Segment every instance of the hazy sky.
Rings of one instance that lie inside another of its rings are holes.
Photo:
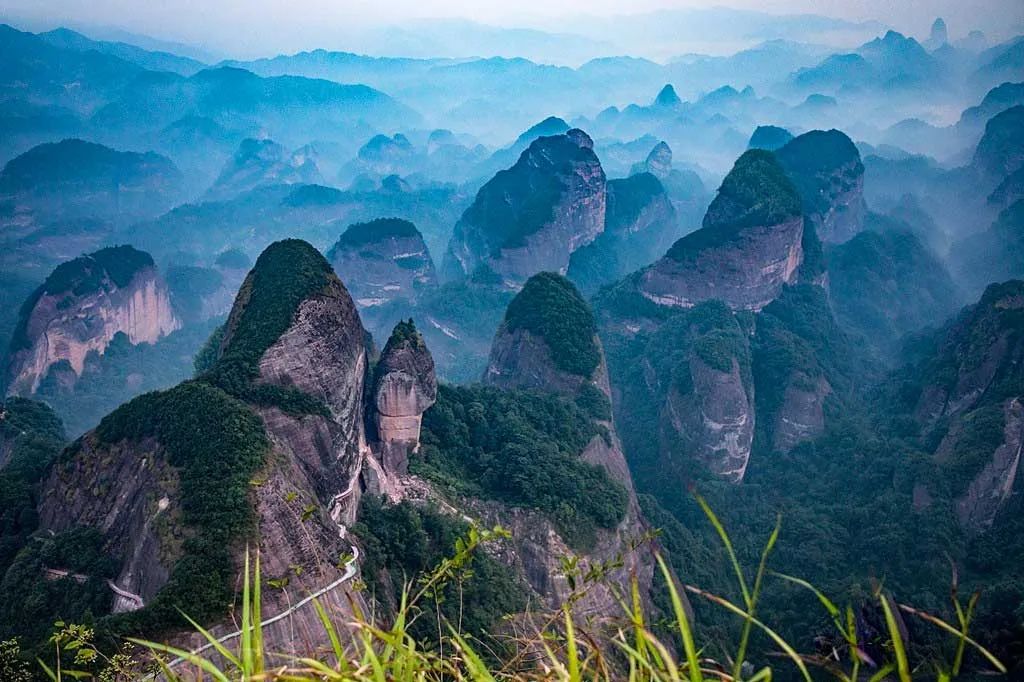
[[[687,0],[509,0],[180,0],[173,2],[138,0],[2,0],[0,11],[10,17],[56,24],[113,26],[159,38],[192,43],[220,52],[248,56],[321,46],[336,49],[331,36],[345,34],[362,26],[391,24],[414,18],[457,17],[495,25],[536,27],[573,33],[572,16],[629,14],[657,9],[722,6],[753,9],[776,13],[814,13],[855,20],[874,19],[914,35],[924,35],[935,16],[944,16],[955,39],[975,27],[1001,39],[1024,26],[1024,0],[719,0],[715,1]]]

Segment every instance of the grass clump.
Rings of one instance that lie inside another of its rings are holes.
[[[600,362],[600,352],[595,340],[596,326],[593,314],[588,305],[570,281],[556,273],[542,272],[530,278],[509,305],[505,317],[505,325],[510,331],[524,329],[542,338],[550,349],[553,362],[558,368],[569,373],[585,377],[591,376]]]

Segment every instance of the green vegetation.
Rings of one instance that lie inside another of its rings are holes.
[[[779,161],[799,192],[805,214],[823,213],[829,209],[830,196],[834,193],[837,179],[841,190],[852,189],[852,178],[862,175],[864,171],[857,148],[850,138],[840,131],[834,129],[827,131],[814,130],[797,137],[775,152]],[[836,176],[842,170],[841,177]]]
[[[593,419],[600,421],[610,421],[612,417],[612,410],[610,401],[603,391],[591,382],[584,382],[574,399],[575,404],[586,414]]]
[[[610,180],[607,184],[608,190],[608,196],[606,212],[606,229],[610,231],[619,230],[634,223],[639,216],[641,211],[657,196],[664,194],[665,190],[658,178],[652,174],[647,172],[635,174],[627,178]]]
[[[555,365],[561,370],[584,377],[590,377],[596,369],[600,361],[600,352],[595,340],[596,328],[593,314],[588,305],[570,281],[555,273],[542,272],[531,277],[509,305],[505,317],[505,324],[509,331],[524,329],[542,338],[549,347]]]
[[[466,210],[460,222],[465,227],[455,229],[480,229],[490,249],[492,257],[498,257],[502,248],[515,248],[525,245],[525,238],[541,229],[551,219],[555,207],[565,189],[562,177],[572,173],[574,165],[582,163],[600,164],[592,149],[581,147],[563,134],[536,139],[512,168],[500,171],[480,189],[473,204]]]
[[[895,358],[899,350],[900,339],[907,333],[937,323],[954,313],[960,301],[960,294],[940,260],[912,232],[901,230],[881,232],[864,231],[845,243],[831,248],[828,254],[831,299],[838,320],[858,337],[859,342],[874,349],[886,360]]]
[[[596,623],[572,608],[593,590],[608,583],[608,571],[594,567],[584,573],[566,559],[568,595],[553,608],[531,608],[531,626],[504,638],[499,649],[471,636],[460,609],[455,617],[436,603],[439,596],[472,580],[486,545],[508,538],[504,529],[481,530],[474,527],[455,541],[453,554],[403,586],[397,608],[387,615],[356,612],[342,621],[314,602],[323,630],[316,638],[331,645],[307,656],[283,656],[269,649],[261,620],[262,577],[258,555],[252,572],[246,556],[239,640],[220,645],[211,633],[200,632],[217,654],[195,653],[156,642],[129,640],[164,659],[175,657],[188,664],[187,676],[200,669],[218,681],[232,679],[303,682],[378,682],[383,679],[445,680],[568,682],[620,679],[642,682],[762,681],[782,677],[812,682],[811,672],[848,682],[869,674],[876,679],[895,677],[905,682],[927,670],[940,682],[979,675],[1007,673],[1007,667],[975,638],[977,594],[963,600],[958,594],[956,576],[945,609],[951,613],[948,621],[900,602],[881,584],[863,595],[863,605],[834,600],[803,579],[773,571],[783,524],[777,519],[751,568],[735,551],[728,532],[704,500],[696,498],[724,553],[736,597],[721,596],[688,581],[678,581],[659,556],[655,573],[655,601],[664,606],[661,620],[642,597],[636,577],[619,602],[619,614],[603,614]],[[90,628],[58,622],[51,640],[54,651],[38,664],[51,680],[86,677],[95,670],[104,679],[141,677],[147,665],[129,655],[108,656],[96,648]],[[816,652],[802,653],[774,630],[765,597],[781,588],[811,597],[825,634],[815,640]],[[722,643],[723,656],[715,657],[714,635],[701,615],[705,606],[730,619],[739,629]],[[3,642],[0,664],[19,670],[17,643]],[[921,634],[926,627],[937,648],[919,651],[908,637]],[[148,666],[173,682],[184,682],[176,669]],[[399,517],[391,528],[418,531],[416,520]],[[427,645],[419,633],[429,627],[433,632]],[[702,607],[699,612],[690,609],[695,600]],[[905,627],[911,617],[916,628]]]
[[[259,375],[259,360],[290,326],[297,310],[303,301],[313,296],[326,294],[332,286],[341,287],[327,260],[307,242],[295,238],[272,243],[260,256],[241,288],[224,332],[227,344],[211,369],[201,376],[200,380],[219,387],[229,394],[248,402],[276,406],[291,414],[324,414],[327,408],[317,399],[296,389],[253,382]]]
[[[632,335],[606,335],[605,344],[612,384],[621,395],[616,401],[615,420],[638,490],[654,495],[677,495],[689,482],[706,474],[705,468],[696,458],[692,445],[665,426],[664,406],[671,392],[689,400],[695,391],[691,360],[698,358],[713,369],[728,372],[736,365],[743,385],[750,395],[752,380],[749,315],[735,314],[721,301],[707,301],[687,310],[675,310],[659,319],[660,325],[654,329],[645,328]]]
[[[460,494],[531,508],[547,513],[570,546],[585,547],[593,542],[595,530],[613,528],[625,514],[627,495],[621,485],[610,479],[604,470],[580,460],[579,454],[599,431],[589,416],[568,400],[550,395],[476,387],[440,386],[436,403],[424,414],[421,441],[422,455],[411,462],[412,470]]]
[[[709,208],[702,228],[681,238],[668,250],[667,257],[680,261],[692,258],[703,251],[729,242],[746,228],[762,225],[773,225],[801,215],[801,207],[799,194],[773,153],[764,150],[752,149],[740,156],[723,182]]]
[[[38,537],[21,551],[0,582],[0,638],[19,636],[23,642],[32,642],[35,655],[48,655],[47,637],[55,621],[62,619],[93,623],[94,616],[109,612],[113,597],[105,581],[114,577],[117,571],[117,563],[102,552],[103,539],[99,531],[91,528],[76,528],[51,537]],[[58,568],[90,577],[83,584],[72,578],[47,580],[42,572],[47,568]]]
[[[212,368],[216,363],[219,356],[220,346],[223,340],[225,328],[225,324],[221,323],[215,327],[194,357],[193,366],[195,375],[199,376]]]
[[[403,219],[395,218],[380,218],[371,221],[350,225],[338,240],[327,256],[328,260],[333,260],[335,252],[340,249],[357,249],[366,245],[388,239],[400,239],[407,238],[420,239],[421,235],[413,223]]]
[[[397,600],[408,581],[428,572],[456,550],[456,545],[468,530],[468,524],[459,519],[444,515],[432,506],[417,506],[407,501],[388,506],[380,497],[362,498],[359,511],[359,521],[351,528],[365,546],[361,567],[371,595],[394,611],[399,606]],[[431,613],[439,610],[444,620],[461,623],[463,631],[477,638],[484,638],[505,615],[522,611],[526,605],[524,586],[519,584],[510,568],[483,552],[473,558],[472,569],[460,580],[449,583],[436,593],[426,594],[423,605]],[[437,640],[437,627],[434,618],[424,618],[412,622],[410,633],[428,648]],[[497,639],[490,641],[490,646],[501,648]]]
[[[86,356],[81,375],[75,378],[67,361],[53,365],[41,382],[35,397],[49,404],[63,420],[70,436],[76,436],[95,426],[107,414],[123,403],[144,392],[169,388],[190,377],[193,369],[193,357],[215,324],[216,320],[189,325],[162,338],[153,344],[131,344],[126,334],[116,333],[102,355],[94,351]]]
[[[65,438],[64,429],[57,415],[45,404],[13,396],[2,405],[0,423],[0,576],[2,576],[37,525],[36,503],[37,499],[36,488],[64,444]]]
[[[249,496],[250,480],[263,464],[269,445],[260,418],[245,405],[219,389],[201,382],[187,381],[168,391],[146,393],[117,409],[101,421],[95,432],[101,443],[114,444],[125,439],[136,442],[152,437],[159,443],[169,464],[178,469],[184,522],[191,531],[183,544],[183,554],[175,563],[169,579],[156,598],[139,611],[112,617],[108,625],[113,632],[153,633],[184,624],[177,609],[184,609],[203,622],[223,614],[233,595],[233,570],[232,551],[242,545],[253,529],[253,514]]]

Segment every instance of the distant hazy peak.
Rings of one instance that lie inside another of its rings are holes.
[[[671,84],[666,84],[658,94],[654,101],[654,106],[665,107],[674,107],[679,106],[682,102]]]

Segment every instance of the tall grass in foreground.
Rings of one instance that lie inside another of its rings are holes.
[[[396,613],[388,621],[365,614],[353,601],[350,621],[337,623],[317,601],[313,603],[330,647],[298,657],[280,657],[265,649],[261,620],[261,579],[258,555],[251,569],[247,553],[241,603],[240,634],[234,647],[225,646],[196,622],[190,621],[211,646],[201,655],[156,642],[130,640],[147,652],[144,662],[121,654],[105,660],[100,680],[161,679],[173,682],[202,679],[219,681],[432,682],[451,681],[492,682],[504,680],[571,682],[625,680],[632,682],[766,682],[781,673],[806,680],[828,676],[845,682],[933,678],[942,682],[961,676],[967,648],[976,649],[991,673],[1006,673],[1004,665],[968,634],[979,595],[975,593],[963,604],[957,594],[955,567],[951,595],[957,626],[896,601],[879,585],[872,595],[885,621],[884,661],[867,654],[853,606],[841,608],[806,580],[769,571],[768,563],[781,529],[778,521],[764,547],[752,577],[742,568],[726,530],[702,498],[696,498],[720,539],[734,571],[742,601],[738,604],[677,579],[660,555],[656,561],[671,605],[670,628],[657,634],[653,612],[645,604],[635,577],[628,595],[617,595],[623,616],[617,623],[584,628],[573,615],[572,605],[605,579],[610,566],[592,568],[584,575],[568,576],[574,591],[560,608],[530,620],[534,631],[509,635],[512,653],[499,659],[483,642],[460,632],[458,624],[445,621],[432,598],[444,585],[463,579],[471,569],[473,554],[484,544],[507,536],[507,531],[473,529],[457,542],[454,554],[429,573],[406,584]],[[801,654],[763,621],[757,610],[765,579],[769,574],[809,590],[822,605],[839,638],[829,653]],[[734,654],[724,661],[705,657],[686,594],[707,601],[734,615],[741,624]],[[953,661],[913,660],[901,613],[937,627],[956,641]],[[74,650],[77,663],[94,663],[100,655],[91,645],[88,631],[62,624],[54,638],[56,665],[39,664],[53,681],[94,676],[61,667],[61,651]],[[747,659],[753,633],[760,632],[773,645],[779,664],[754,670]],[[438,640],[427,646],[410,634],[410,624],[420,617],[437,618]],[[571,572],[576,563],[568,561],[563,563]]]

